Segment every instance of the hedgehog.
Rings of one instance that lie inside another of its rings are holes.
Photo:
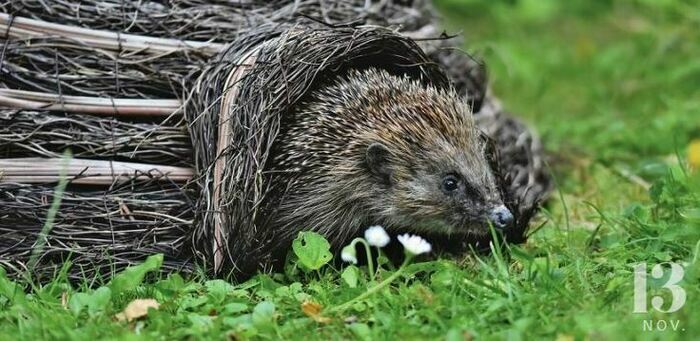
[[[283,258],[282,250],[287,250],[292,239],[302,230],[316,231],[326,237],[336,251],[370,225],[382,225],[391,233],[413,232],[450,236],[481,237],[489,234],[489,225],[506,230],[513,222],[514,216],[505,206],[487,157],[487,143],[473,120],[469,105],[452,90],[436,89],[405,76],[393,75],[384,70],[370,69],[352,70],[329,85],[314,91],[284,118],[266,171],[272,175],[273,192],[279,195],[269,205],[266,225],[274,227],[266,242],[257,244],[259,254],[276,254],[277,261]]]

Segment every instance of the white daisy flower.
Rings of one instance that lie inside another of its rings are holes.
[[[387,233],[382,226],[377,225],[371,226],[365,231],[364,236],[366,240],[370,245],[381,248],[387,245],[390,241],[390,237]]]
[[[430,252],[431,250],[431,244],[421,237],[416,235],[403,234],[397,237],[399,241],[404,247],[407,252],[413,255],[417,255]]]
[[[348,263],[357,264],[358,260],[357,260],[355,248],[354,244],[350,244],[342,249],[341,252],[341,259],[346,262]]]

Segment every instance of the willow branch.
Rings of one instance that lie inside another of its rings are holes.
[[[60,111],[106,115],[151,116],[167,116],[172,114],[180,108],[181,102],[175,99],[139,99],[109,98],[78,96],[66,96],[62,95],[11,89],[0,89],[0,107],[37,110]]]
[[[161,165],[103,160],[71,159],[67,167],[62,163],[60,158],[13,158],[11,159],[0,159],[0,183],[50,183],[59,181],[61,177],[61,170],[65,168],[65,174],[71,182],[77,184],[110,185],[115,182],[125,181],[141,177],[154,178],[165,181],[186,182],[192,178],[194,171],[190,168]]]
[[[0,13],[0,37],[7,38],[21,38],[19,39],[42,37],[61,37],[80,41],[89,46],[114,50],[144,50],[150,52],[170,52],[180,50],[193,50],[212,55],[217,53],[223,49],[224,44],[209,42],[159,38],[139,35],[125,34],[108,31],[96,30],[66,25],[57,24],[23,17],[13,17],[6,13]]]

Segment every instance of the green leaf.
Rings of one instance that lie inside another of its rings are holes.
[[[86,307],[90,316],[93,316],[100,312],[105,310],[111,300],[111,290],[107,287],[100,287],[92,293],[75,293],[70,299],[68,305],[70,311],[77,317]]]
[[[349,265],[351,266],[346,267],[341,274],[341,277],[350,288],[354,288],[357,287],[358,280],[360,275],[359,269],[355,266],[353,265]]]
[[[371,334],[371,330],[367,324],[361,323],[353,323],[349,325],[348,324],[347,328],[350,329],[357,338],[363,340],[370,340],[372,339]]]
[[[445,337],[446,341],[459,341],[467,339],[467,337],[465,337],[464,331],[463,331],[458,328],[452,328],[446,333]]]
[[[431,275],[430,279],[432,284],[437,287],[449,287],[455,283],[455,273],[456,273],[455,269],[441,269]]]
[[[88,305],[91,295],[87,293],[76,293],[71,296],[68,305],[70,311],[76,316],[82,311],[82,309]]]
[[[5,269],[0,266],[0,295],[4,296],[12,302],[15,303],[23,303],[25,300],[25,294],[22,288],[17,284],[7,278]]]
[[[306,268],[312,270],[318,270],[332,259],[332,255],[330,252],[330,245],[326,239],[318,233],[312,232],[300,232],[297,238],[293,242],[292,247],[294,252],[298,258],[300,263]]]
[[[242,303],[230,303],[225,305],[224,305],[222,310],[222,314],[227,314],[227,315],[240,313],[248,310],[248,306],[246,304]]]
[[[272,302],[264,301],[259,303],[254,307],[252,315],[252,321],[255,326],[259,327],[270,326],[274,321],[275,306]]]
[[[163,254],[157,254],[148,257],[142,264],[135,266],[131,266],[125,269],[120,273],[114,276],[109,285],[110,288],[115,295],[119,294],[123,292],[132,290],[139,286],[142,282],[147,273],[158,271],[162,265],[163,261]]]
[[[205,286],[209,297],[211,302],[217,304],[223,302],[226,297],[229,293],[233,292],[234,286],[223,280],[218,279],[216,280],[212,280],[205,282]]]
[[[91,314],[104,310],[110,302],[111,298],[111,292],[110,288],[106,287],[100,287],[92,294],[92,298],[88,306],[88,312]]]
[[[191,325],[191,328],[196,331],[204,331],[210,328],[213,324],[213,317],[209,316],[194,314],[188,314],[187,317]]]
[[[242,339],[249,339],[257,335],[258,331],[253,325],[251,314],[245,314],[240,316],[234,317],[223,317],[222,324],[230,328],[234,331],[236,336]]]
[[[209,300],[207,296],[199,295],[195,296],[187,295],[181,299],[179,303],[178,312],[180,312],[192,310],[196,310],[200,307],[205,305]]]
[[[174,273],[169,275],[166,279],[158,281],[155,286],[161,293],[167,297],[175,296],[176,295],[185,289],[186,285],[184,279],[178,273]]]

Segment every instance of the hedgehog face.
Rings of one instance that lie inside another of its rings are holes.
[[[512,224],[513,217],[509,210],[504,206],[497,188],[489,165],[486,159],[483,144],[477,141],[468,141],[469,143],[451,143],[445,140],[438,140],[423,146],[416,162],[405,164],[391,156],[390,148],[377,144],[370,145],[367,150],[367,164],[386,189],[380,196],[383,217],[389,226],[397,226],[404,229],[451,234],[461,234],[483,236],[489,232],[489,224],[502,229]]]
[[[483,235],[488,233],[488,224],[492,223],[496,228],[504,228],[510,224],[509,211],[504,206],[489,174],[485,174],[481,177],[474,177],[472,169],[461,167],[444,167],[446,168],[429,171],[420,171],[407,181],[406,191],[402,193],[407,201],[420,203],[430,209],[408,213],[413,219],[419,228],[451,234],[462,234]],[[496,212],[502,212],[501,216],[497,216]]]

